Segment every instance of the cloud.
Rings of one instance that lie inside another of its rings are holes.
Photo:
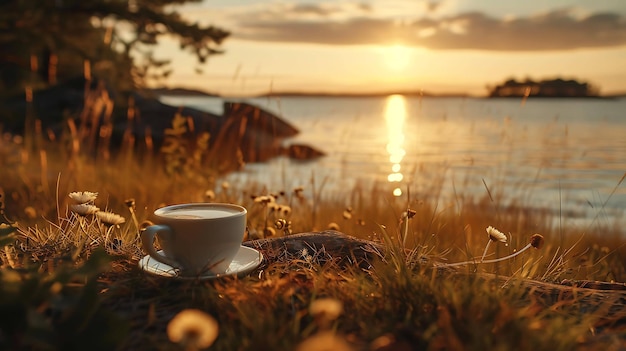
[[[397,43],[440,50],[467,49],[506,51],[568,50],[584,48],[612,47],[626,45],[626,18],[619,14],[607,12],[591,14],[584,16],[576,15],[573,9],[559,9],[527,17],[495,18],[480,12],[472,12],[438,18],[424,17],[429,11],[422,11],[423,17],[375,17],[376,11],[368,7],[353,7],[349,9],[340,6],[307,4],[303,5],[283,6],[278,9],[267,7],[263,13],[249,13],[237,19],[237,27],[233,29],[233,37],[246,40],[297,43],[313,43],[333,45],[357,45],[362,44],[385,45]]]

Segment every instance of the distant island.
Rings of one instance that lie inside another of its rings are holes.
[[[437,93],[421,90],[400,90],[361,92],[346,92],[304,91],[289,90],[285,91],[275,91],[245,96],[234,96],[234,98],[300,97],[335,97],[339,98],[352,97],[383,97],[396,94],[405,96],[437,98],[470,98],[475,97],[479,98],[524,97],[575,98],[618,98],[626,96],[626,92],[609,95],[600,95],[598,88],[587,82],[557,78],[537,81],[530,79],[519,81],[511,78],[494,87],[488,87],[487,95],[474,95],[462,92]],[[178,87],[159,87],[146,90],[157,96],[217,97],[228,98],[226,96],[197,89]]]
[[[557,79],[534,81],[531,78],[524,81],[518,81],[514,79],[510,79],[501,84],[490,89],[489,93],[489,97],[567,97],[573,97],[578,98],[585,97],[600,98],[599,89],[586,82],[579,82],[575,80],[566,80],[558,78]]]

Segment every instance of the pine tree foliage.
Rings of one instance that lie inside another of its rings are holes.
[[[165,35],[178,40],[181,49],[195,56],[199,65],[205,62],[209,56],[221,53],[220,45],[230,35],[228,31],[212,26],[204,26],[186,21],[176,10],[180,5],[202,1],[199,0],[1,0],[0,5],[0,95],[23,91],[26,87],[35,89],[52,85],[69,78],[86,74],[105,79],[121,90],[129,90],[142,85],[148,80],[166,77],[172,72],[168,61],[154,58],[153,49]]]

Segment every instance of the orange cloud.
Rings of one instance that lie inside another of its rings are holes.
[[[368,8],[346,10],[341,8],[310,4],[280,8],[280,12],[267,8],[262,15],[255,13],[239,14],[237,28],[233,28],[233,38],[257,41],[311,43],[334,45],[357,45],[362,44],[385,45],[394,42],[438,50],[469,49],[500,51],[570,50],[584,48],[614,47],[626,45],[626,18],[616,13],[605,12],[592,14],[585,17],[576,17],[571,9],[558,9],[539,15],[514,18],[495,18],[480,12],[473,12],[440,18],[423,17],[411,19],[383,18],[374,16],[374,11]]]

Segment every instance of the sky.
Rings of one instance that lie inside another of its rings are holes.
[[[165,40],[155,52],[157,57],[171,59],[174,72],[166,83],[169,87],[185,87],[228,96],[247,96],[271,92],[291,91],[317,93],[357,92],[362,93],[416,91],[441,94],[463,93],[473,95],[486,95],[489,88],[510,78],[539,80],[556,78],[575,79],[588,82],[599,88],[602,94],[626,93],[626,0],[539,0],[512,1],[496,0],[362,0],[304,1],[256,0],[206,0],[176,9],[182,16],[192,22],[219,27],[232,33],[219,48],[225,53],[210,57],[205,65],[199,66],[193,56],[179,51],[175,41]]]

